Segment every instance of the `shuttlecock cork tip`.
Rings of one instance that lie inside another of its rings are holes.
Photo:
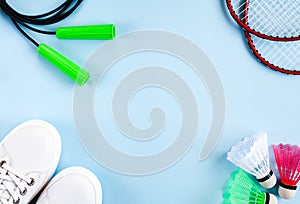
[[[297,186],[291,186],[285,185],[281,183],[280,184],[278,190],[278,194],[279,194],[281,198],[288,200],[294,198],[297,190]]]
[[[271,171],[267,174],[269,175],[267,175],[262,178],[257,178],[257,179],[261,185],[262,186],[267,189],[273,188],[276,184],[277,183],[277,179],[274,173],[272,172],[274,171]]]
[[[269,194],[269,203],[265,203],[268,204],[278,204],[278,201],[275,195],[271,194]]]

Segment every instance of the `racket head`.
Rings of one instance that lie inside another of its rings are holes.
[[[249,46],[254,55],[265,65],[273,70],[283,73],[287,74],[296,75],[300,75],[300,41],[292,42],[276,41],[272,41],[261,38],[250,33],[245,30],[245,35]]]
[[[300,40],[300,13],[298,12],[300,9],[300,1],[282,0],[226,0],[227,7],[231,15],[236,22],[244,29],[248,32],[261,38],[274,41],[295,41]]]

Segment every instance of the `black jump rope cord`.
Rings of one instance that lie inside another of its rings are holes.
[[[15,26],[20,32],[24,37],[25,37],[33,44],[37,47],[39,46],[39,43],[29,35],[21,28],[24,27],[32,31],[43,34],[51,35],[55,35],[57,33],[54,31],[50,31],[38,29],[34,27],[30,26],[33,25],[40,26],[54,24],[59,22],[66,18],[76,10],[80,5],[83,1],[84,0],[67,0],[59,6],[51,11],[48,12],[43,14],[37,15],[25,15],[16,11],[5,1],[7,0],[0,0],[0,8],[12,21]]]
[[[113,39],[115,36],[115,27],[113,24],[97,25],[82,26],[60,27],[52,31],[41,29],[43,26],[57,23],[63,20],[72,14],[81,4],[84,0],[66,0],[60,5],[51,11],[38,15],[26,15],[17,11],[7,3],[7,0],[0,0],[0,10],[7,15],[15,26],[20,32],[25,37],[34,45],[37,47],[37,53],[60,70],[71,79],[79,85],[82,86],[86,83],[90,76],[88,72],[70,60],[66,57],[44,43],[39,44],[29,33],[25,32],[26,30],[38,33],[40,34],[53,35],[60,39],[66,39],[109,40]]]

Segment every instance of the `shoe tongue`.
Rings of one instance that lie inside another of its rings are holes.
[[[0,146],[0,162],[3,161],[4,161],[10,166],[17,170],[22,174],[25,175],[29,173],[28,169],[30,169],[27,164],[28,162],[27,163],[22,161],[24,163],[18,162],[14,162],[14,160],[10,158],[10,156],[7,152],[6,148],[2,143]]]

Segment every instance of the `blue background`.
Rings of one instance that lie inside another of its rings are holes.
[[[99,86],[96,102],[97,119],[107,138],[114,146],[126,152],[134,154],[150,154],[158,151],[171,142],[178,129],[180,111],[174,99],[163,91],[158,89],[147,89],[137,95],[128,108],[133,121],[140,128],[147,127],[147,110],[154,104],[165,108],[169,127],[164,137],[149,144],[136,144],[121,138],[112,121],[103,119],[111,117],[109,102],[103,97],[110,96],[118,81],[127,73],[151,62],[166,64],[170,61],[169,67],[187,80],[196,97],[199,104],[201,123],[199,130],[199,136],[190,150],[180,161],[170,168],[158,174],[137,177],[117,174],[101,166],[91,158],[80,143],[75,128],[72,107],[74,84],[58,71],[37,55],[33,46],[20,35],[2,13],[0,19],[1,30],[0,34],[1,56],[0,65],[1,69],[0,82],[0,134],[3,138],[15,125],[27,120],[37,118],[46,120],[54,124],[62,135],[63,145],[62,157],[57,171],[73,165],[79,165],[91,169],[103,183],[104,203],[113,204],[125,203],[130,204],[194,204],[198,203],[213,204],[221,202],[222,190],[230,174],[236,168],[225,160],[225,153],[242,138],[256,132],[265,131],[269,133],[270,143],[294,143],[299,145],[300,122],[300,98],[298,92],[300,88],[300,78],[296,76],[288,76],[267,69],[254,58],[246,45],[242,32],[228,15],[223,0],[197,0],[182,1],[176,0],[152,1],[138,0],[118,1],[114,0],[108,1],[88,0],[67,20],[63,21],[60,25],[115,23],[119,35],[138,30],[153,29],[170,31],[186,37],[202,48],[213,62],[223,83],[226,97],[226,121],[222,137],[214,153],[206,161],[198,162],[198,155],[208,129],[210,113],[208,97],[202,82],[192,71],[167,57],[159,56],[155,53],[136,56],[112,67],[103,80],[107,82]],[[39,42],[45,42],[63,53],[81,66],[89,55],[104,42],[98,41],[62,41],[52,37],[35,35]],[[18,9],[26,13],[38,13],[49,10],[63,0],[49,1],[29,0],[25,1],[8,1]],[[298,203],[300,198],[300,192],[297,197],[289,202],[280,200],[280,203]],[[153,94],[160,97],[153,98]]]

